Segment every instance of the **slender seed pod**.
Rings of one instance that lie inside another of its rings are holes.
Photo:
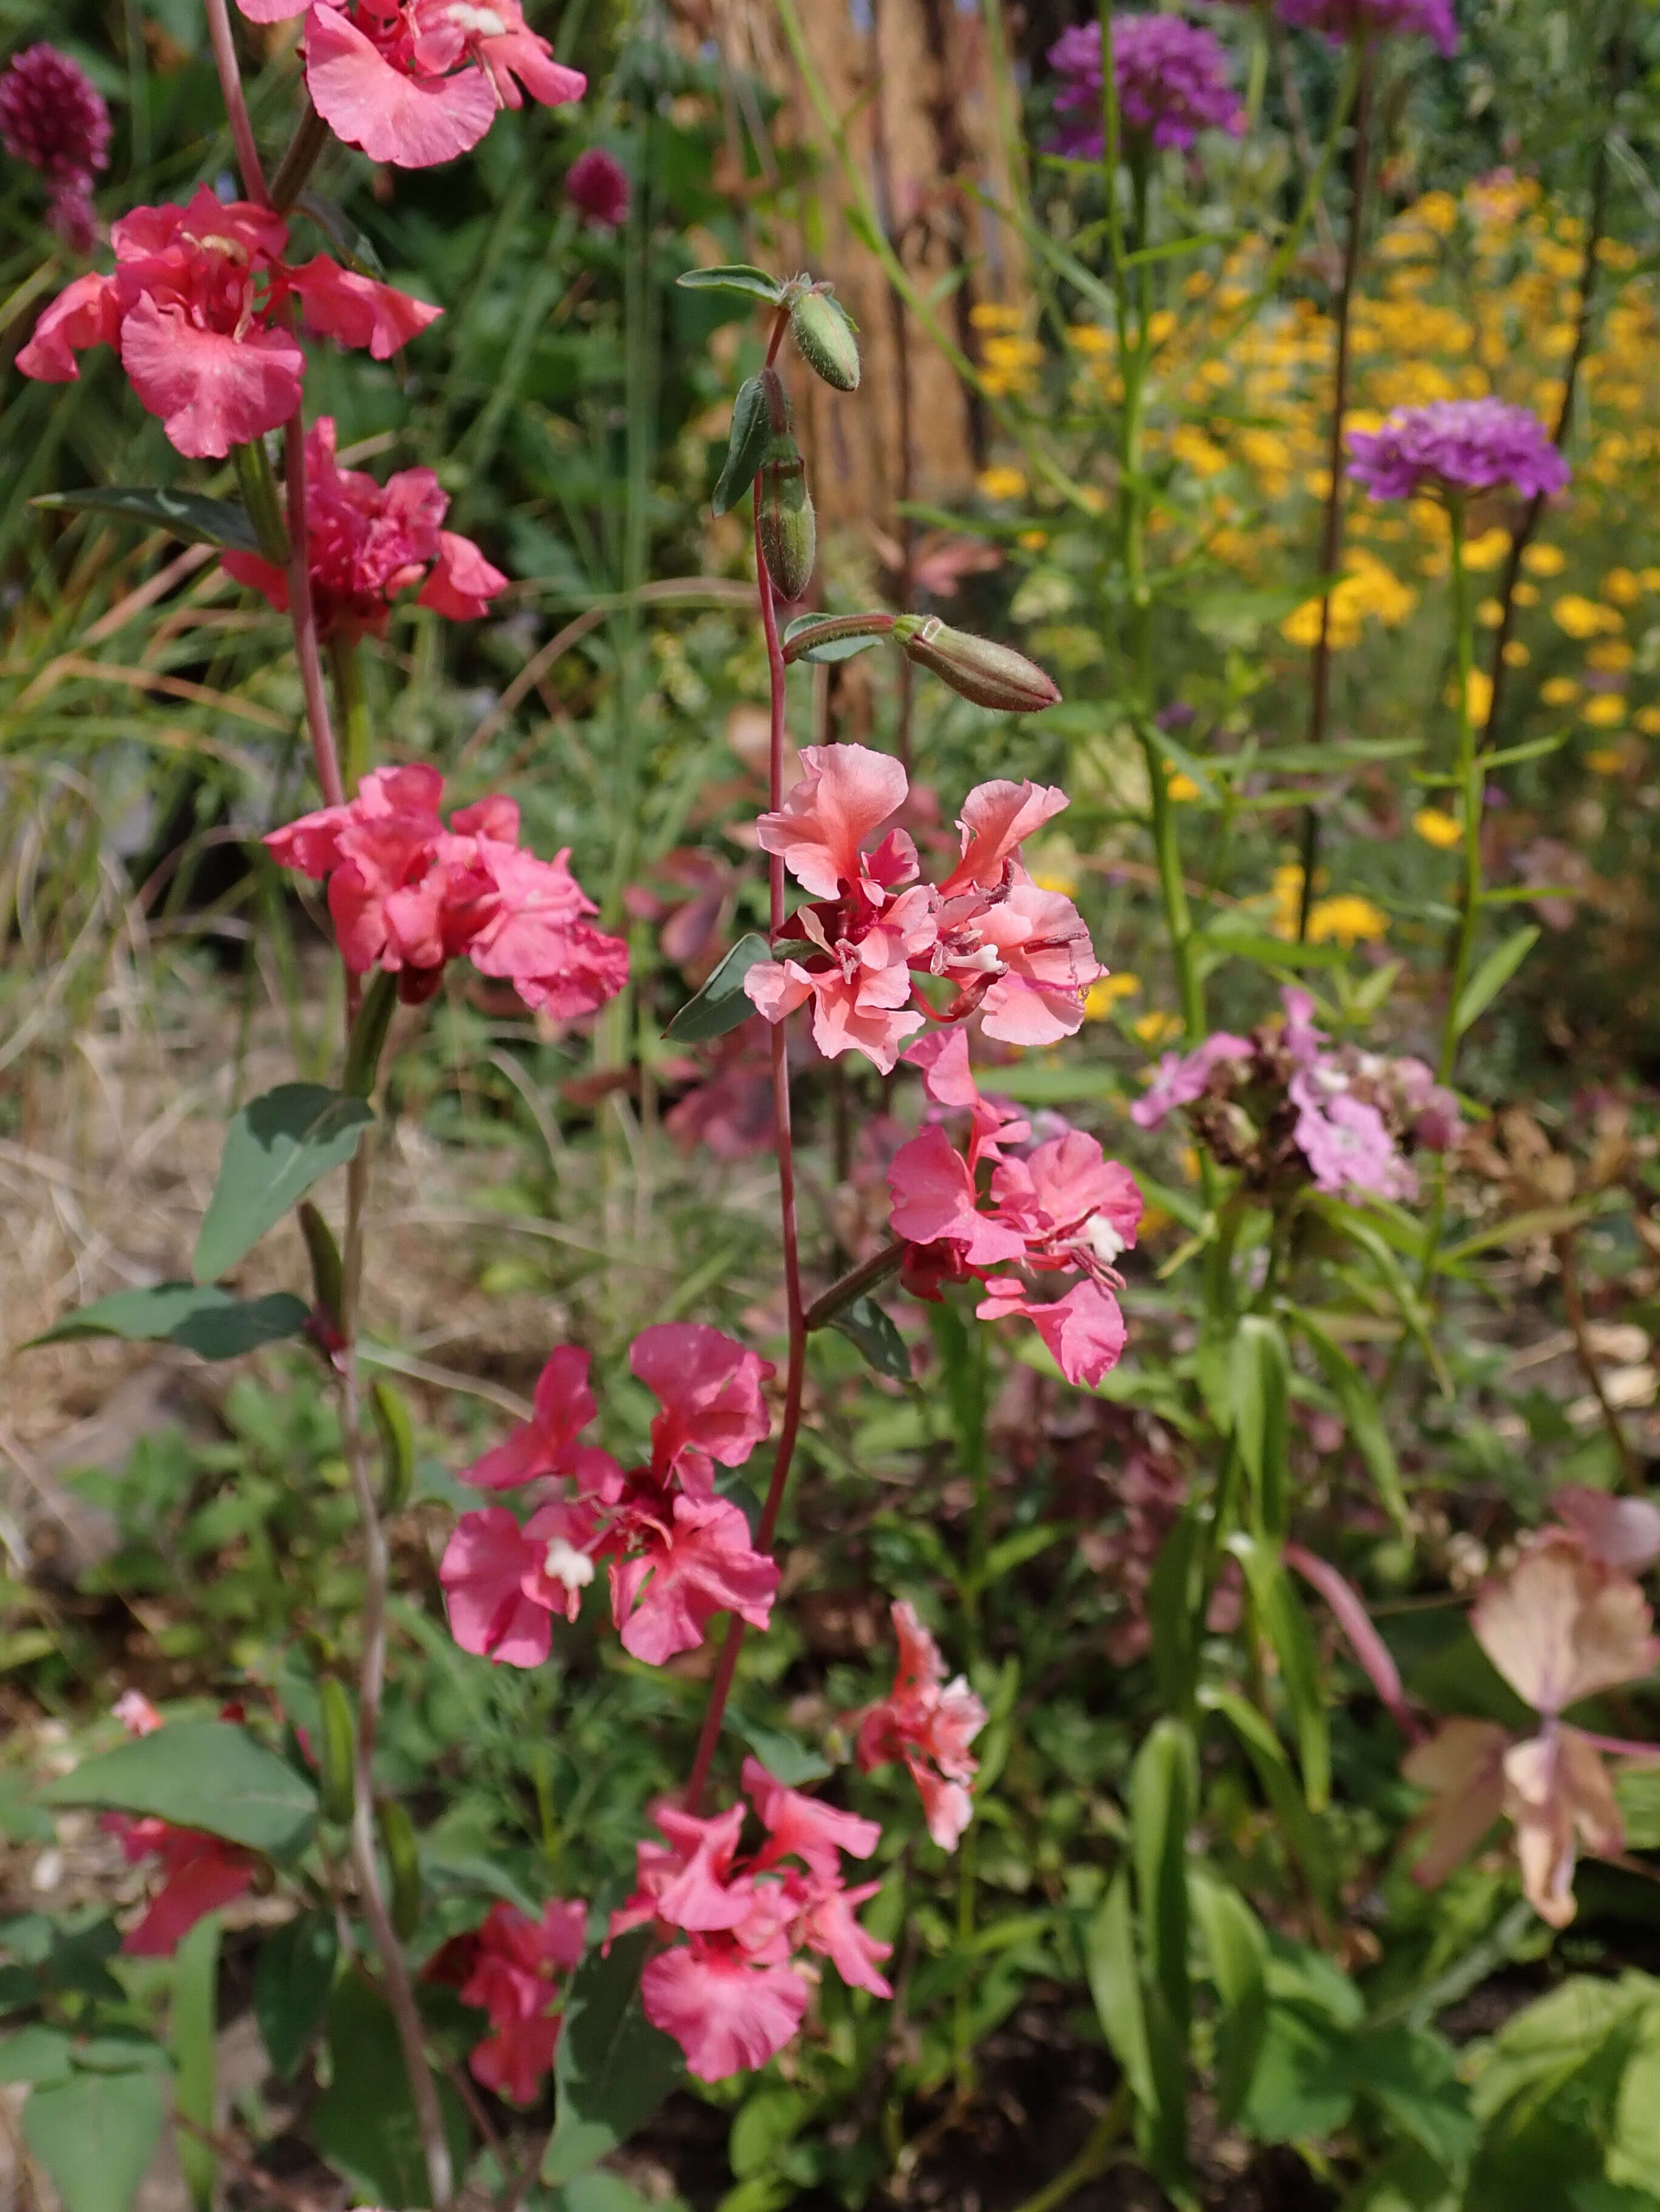
[[[344,1269],[338,1246],[324,1217],[311,1200],[303,1200],[296,1208],[310,1262],[315,1304],[337,1333],[341,1326],[344,1294]]]
[[[773,439],[758,478],[760,545],[768,574],[779,597],[788,603],[800,599],[806,591],[816,562],[816,519],[806,481],[805,465],[793,438],[785,433]]]
[[[951,628],[930,617],[904,635],[897,625],[895,632],[909,659],[929,669],[961,696],[984,708],[1013,713],[1034,713],[1059,703],[1061,695],[1048,674],[1012,648]]]
[[[408,1408],[400,1393],[386,1379],[376,1379],[371,1389],[371,1406],[381,1447],[383,1474],[380,1507],[385,1515],[397,1513],[408,1501],[413,1484],[414,1460],[413,1429]]]
[[[419,1927],[423,1899],[421,1871],[417,1838],[408,1814],[399,1802],[384,1799],[378,1807],[378,1823],[391,1876],[390,1911],[394,1930],[401,1941],[410,1941]]]
[[[355,1729],[350,1702],[342,1684],[333,1675],[325,1675],[319,1680],[319,1740],[315,1748],[319,1776],[321,1808],[325,1818],[339,1826],[349,1825],[353,1816],[355,1800]]]

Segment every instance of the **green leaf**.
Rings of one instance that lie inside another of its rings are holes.
[[[1408,1513],[1395,1453],[1372,1388],[1365,1375],[1334,1340],[1301,1309],[1295,1311],[1294,1324],[1314,1352],[1327,1382],[1338,1401],[1350,1437],[1362,1455],[1386,1510],[1402,1534],[1408,1533]]]
[[[891,634],[889,629],[860,635],[830,637],[821,644],[807,646],[792,657],[793,660],[826,665],[846,661],[872,648]],[[782,640],[786,644],[802,633],[826,625],[828,618],[821,614],[811,613],[796,617],[786,627]]]
[[[1197,1750],[1186,1723],[1167,1717],[1156,1723],[1134,1760],[1128,1789],[1129,1852],[1134,1871],[1138,1936],[1146,1972],[1146,2022],[1153,2095],[1144,2139],[1148,2156],[1159,2177],[1172,2185],[1181,2180],[1188,2163],[1186,2064],[1191,2015],[1189,1949],[1188,1840],[1197,1796]]]
[[[217,1980],[221,1930],[220,1916],[212,1912],[196,1923],[179,1942],[175,1955],[169,2042],[175,2070],[174,2107],[180,2118],[211,2131],[216,2119],[216,2038],[217,2025]],[[211,2212],[218,2162],[211,2148],[181,2126],[177,2131],[176,2151],[198,2212]]]
[[[252,523],[242,507],[237,504],[167,488],[104,486],[70,492],[39,495],[30,501],[32,506],[61,511],[106,513],[152,527],[162,527],[177,538],[257,555],[262,551]]]
[[[1353,2087],[1381,2105],[1398,2128],[1446,2167],[1462,2166],[1474,2150],[1479,2132],[1467,2090],[1458,2075],[1457,2054],[1444,2038],[1432,2031],[1401,2024],[1360,2033],[1348,2046],[1345,2070]]]
[[[724,1726],[746,1745],[775,1780],[792,1789],[828,1776],[833,1769],[819,1753],[800,1743],[792,1734],[754,1720],[730,1702],[724,1715]]]
[[[991,1588],[1020,1566],[1060,1541],[1068,1540],[1073,1533],[1068,1528],[1037,1525],[1018,1530],[989,1547],[977,1584],[982,1589]]]
[[[0,2082],[44,2085],[68,2078],[71,2071],[72,2040],[67,2033],[43,2023],[33,2023],[0,2040]]]
[[[741,2181],[769,2167],[797,2134],[812,2110],[811,2101],[800,2089],[764,2080],[743,2104],[733,2122],[729,2138],[728,2160],[734,2176]]]
[[[253,1994],[255,2016],[274,2070],[280,2079],[291,2081],[323,2024],[335,1971],[338,1941],[334,1916],[320,1911],[301,1914],[269,1934],[261,1948],[255,1972]]]
[[[1268,1940],[1258,1917],[1237,1892],[1200,1866],[1189,1869],[1189,1901],[1201,1937],[1219,2005],[1217,2034],[1216,2094],[1220,2119],[1227,2125],[1237,2116],[1254,2075],[1267,2025]]]
[[[726,264],[683,271],[676,280],[682,289],[721,290],[752,296],[776,306],[781,300],[782,289],[779,282],[752,264]]]
[[[1084,1933],[1083,1949],[1086,1975],[1098,2016],[1109,2045],[1123,2070],[1137,2106],[1150,2112],[1154,2107],[1155,2095],[1139,1969],[1134,1949],[1131,1895],[1128,1869],[1121,1866],[1110,1881],[1105,1899]]]
[[[334,1990],[328,2013],[328,2041],[333,2077],[311,2114],[311,2138],[317,2150],[372,2204],[404,2207],[426,2207],[432,2201],[419,2126],[395,2021],[378,1989],[350,1973]],[[446,2136],[457,2175],[465,2172],[471,2142],[465,2108],[449,2081],[436,2080]]]
[[[853,1343],[876,1372],[909,1385],[914,1379],[909,1352],[891,1316],[868,1294],[854,1300],[833,1316],[829,1325]]]
[[[752,483],[764,459],[771,434],[771,415],[764,380],[757,375],[742,384],[734,401],[727,453],[711,499],[712,511],[718,517],[734,507]]]
[[[308,190],[300,195],[295,204],[320,229],[332,249],[335,258],[360,274],[385,283],[387,272],[373,243],[341,206],[320,194]]]
[[[1299,2008],[1273,2003],[1269,2006],[1260,2054],[1243,2108],[1242,2123],[1249,2134],[1268,2142],[1322,2139],[1331,2135],[1346,2124],[1354,2106],[1354,2090],[1344,2068],[1345,2043],[1329,2021]]]
[[[1260,1315],[1247,1315],[1240,1321],[1232,1349],[1230,1379],[1234,1439],[1251,1482],[1260,1526],[1275,1539],[1283,1535],[1286,1528],[1287,1423],[1290,1358],[1283,1332],[1274,1320]]]
[[[1462,992],[1453,1017],[1453,1033],[1461,1036],[1481,1014],[1515,974],[1542,933],[1537,925],[1528,925],[1501,943],[1487,956]]]
[[[765,939],[751,932],[738,940],[694,997],[674,1015],[663,1033],[666,1040],[687,1044],[708,1042],[736,1029],[757,1012],[744,991],[744,980],[751,966],[771,957],[769,945]]]
[[[374,1113],[367,1102],[313,1083],[295,1082],[280,1085],[243,1105],[228,1127],[215,1188],[202,1223],[192,1262],[197,1282],[212,1282],[234,1267],[325,1174],[350,1160]]]
[[[1329,1799],[1330,1778],[1329,1723],[1316,1647],[1298,1595],[1285,1571],[1277,1547],[1241,1534],[1230,1540],[1230,1547],[1243,1565],[1257,1619],[1279,1661],[1281,1683],[1297,1729],[1305,1799],[1310,1812],[1323,1811]]]
[[[50,1783],[39,1793],[43,1802],[54,1805],[90,1805],[161,1817],[182,1828],[198,1829],[278,1858],[291,1856],[309,1839],[317,1803],[313,1789],[288,1763],[236,1725],[219,1721],[177,1721],[112,1751],[83,1761],[71,1772]]]
[[[67,2212],[126,2212],[161,2140],[165,2109],[163,2087],[155,2073],[136,2070],[112,2075],[82,2074],[33,2089],[24,2108],[21,2124],[26,2145],[50,2177]]]
[[[1244,958],[1269,968],[1293,969],[1344,966],[1349,956],[1341,947],[1331,944],[1295,943],[1258,933],[1211,928],[1204,933],[1204,941],[1222,957]]]
[[[1148,1588],[1147,1610],[1151,1632],[1151,1656],[1161,1703],[1169,1710],[1182,1710],[1190,1695],[1197,1660],[1195,1621],[1196,1600],[1195,1573],[1203,1553],[1206,1528],[1195,1507],[1189,1505],[1177,1516],[1160,1547]]]
[[[304,1302],[289,1292],[277,1292],[243,1301],[216,1285],[170,1281],[147,1288],[118,1292],[72,1312],[31,1342],[37,1345],[84,1337],[110,1335],[137,1341],[168,1340],[210,1361],[230,1358],[303,1331],[310,1314]]]
[[[556,2056],[556,2119],[540,2170],[543,2182],[556,2186],[585,2172],[623,2142],[645,2123],[684,2075],[684,2059],[677,2044],[645,2019],[639,1980],[653,1945],[648,1929],[628,1933],[612,1944],[608,1957],[590,1952],[570,1983]]]
[[[1200,1692],[1201,1702],[1224,1717],[1240,1739],[1291,1851],[1298,1862],[1311,1890],[1331,1917],[1338,1917],[1336,1875],[1327,1840],[1308,1808],[1280,1739],[1260,1713],[1237,1692],[1206,1687]]]

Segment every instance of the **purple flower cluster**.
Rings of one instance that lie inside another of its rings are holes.
[[[568,172],[565,188],[568,199],[595,228],[615,230],[627,219],[632,191],[629,174],[617,160],[604,149],[593,146],[579,155]]]
[[[1117,17],[1112,26],[1113,63],[1118,103],[1126,137],[1146,136],[1154,148],[1188,147],[1203,128],[1219,128],[1237,136],[1243,128],[1243,112],[1228,78],[1226,56],[1214,34],[1172,15],[1146,14]],[[1055,150],[1073,158],[1099,158],[1104,149],[1102,42],[1098,22],[1067,30],[1049,51],[1049,62],[1065,83],[1055,97],[1056,112],[1065,120]]]
[[[1450,0],[1278,0],[1278,14],[1288,23],[1320,32],[1336,42],[1371,36],[1423,34],[1432,40],[1444,55],[1451,55],[1458,41]]]
[[[1241,1168],[1252,1187],[1262,1190],[1304,1180],[1328,1194],[1407,1200],[1417,1194],[1417,1177],[1402,1147],[1444,1151],[1455,1141],[1461,1124],[1456,1099],[1415,1057],[1389,1059],[1349,1048],[1327,1051],[1328,1036],[1311,1022],[1313,1002],[1306,992],[1288,987],[1283,993],[1284,1022],[1260,1029],[1249,1038],[1219,1032],[1188,1055],[1165,1054],[1146,1093],[1131,1109],[1132,1118],[1145,1129],[1158,1128],[1171,1111],[1184,1108],[1196,1133],[1223,1164]]]
[[[1377,500],[1407,498],[1428,489],[1482,490],[1506,483],[1526,497],[1558,492],[1566,485],[1571,471],[1538,418],[1527,410],[1489,397],[1476,399],[1439,400],[1394,410],[1376,432],[1349,432],[1347,441],[1353,457],[1347,473]]]
[[[48,44],[38,43],[17,52],[0,78],[0,143],[8,154],[36,167],[52,187],[47,218],[52,228],[79,252],[89,251],[97,232],[90,191],[94,174],[108,165],[111,123],[106,104],[78,64]]]

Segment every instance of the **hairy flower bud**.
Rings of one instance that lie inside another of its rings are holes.
[[[774,438],[758,477],[760,548],[767,571],[777,595],[788,603],[801,599],[810,581],[816,560],[816,520],[806,480],[805,465],[793,439],[786,434]]]
[[[1061,695],[1048,674],[1012,648],[947,627],[936,617],[928,617],[906,633],[902,625],[895,632],[909,658],[932,671],[958,693],[982,707],[1012,713],[1034,713],[1059,703]]]
[[[804,359],[820,378],[837,390],[851,392],[858,388],[861,368],[853,325],[846,310],[827,291],[812,290],[799,294],[791,305],[791,325],[796,344]]]

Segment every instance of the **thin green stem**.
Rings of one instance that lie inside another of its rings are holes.
[[[371,764],[373,751],[372,724],[357,641],[336,629],[327,643],[333,679],[337,709],[344,732],[343,781],[348,798],[355,793]]]
[[[281,503],[263,438],[232,447],[232,460],[245,506],[264,557],[278,568],[287,565],[289,545]]]
[[[1121,2083],[1079,2153],[1058,2175],[1016,2208],[1016,2212],[1059,2212],[1079,2191],[1106,2172],[1116,2158],[1117,2146],[1128,2126],[1132,2114],[1132,2099],[1128,2081]]]

